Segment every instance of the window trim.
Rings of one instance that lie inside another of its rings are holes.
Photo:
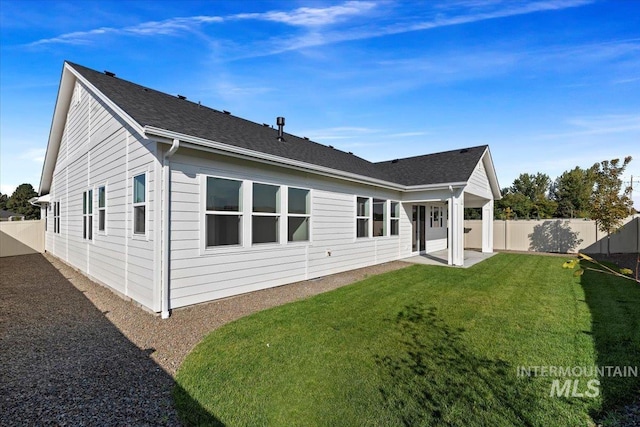
[[[202,210],[203,214],[201,218],[203,222],[201,227],[202,245],[206,253],[212,252],[223,251],[235,248],[244,248],[246,236],[245,227],[246,188],[246,180],[240,179],[208,174],[202,174],[201,187],[201,196]],[[207,210],[207,201],[208,178],[213,178],[239,182],[240,183],[239,194],[239,204],[238,211],[229,211]],[[218,215],[239,216],[239,243],[230,245],[213,245],[209,246],[207,240],[207,219],[208,215]]]
[[[53,219],[54,223],[54,234],[60,234],[60,202],[59,200],[55,202],[54,203],[53,209],[54,211]]]
[[[388,236],[392,237],[393,236],[400,236],[400,212],[402,204],[399,201],[389,200],[389,227],[388,232],[389,230]],[[393,206],[395,203],[398,207],[397,216],[394,216]],[[397,223],[396,230],[397,231],[394,235],[393,230],[393,226],[394,221]]]
[[[444,226],[444,220],[443,222],[444,214],[444,207],[442,206],[434,205],[430,205],[430,228],[443,228]],[[434,220],[434,215],[437,211],[438,215],[438,218]],[[437,224],[434,225],[434,221],[437,221]]]
[[[98,220],[98,225],[97,230],[99,234],[103,235],[107,235],[107,183],[104,184],[97,187],[97,196],[98,204],[97,202]],[[104,193],[104,206],[100,207],[100,190],[102,189]],[[100,215],[102,211],[104,217],[103,226],[102,230],[100,227]]]
[[[294,186],[283,186],[286,190],[286,213],[282,215],[286,217],[286,222],[285,226],[286,230],[285,236],[286,240],[285,244],[299,244],[310,243],[312,240],[312,221],[311,217],[312,207],[312,190],[309,188],[305,188]],[[289,212],[290,202],[289,193],[290,189],[306,191],[308,192],[307,210],[307,214],[291,213]],[[289,240],[289,218],[307,218],[308,224],[307,240]]]
[[[83,199],[82,203],[83,207],[82,215],[83,219],[83,240],[93,241],[93,188],[90,188],[83,192]]]
[[[355,212],[356,216],[355,227],[355,239],[363,239],[372,238],[373,233],[372,214],[372,197],[367,197],[359,196],[355,195]],[[367,232],[367,236],[358,236],[358,225],[360,220],[366,221],[367,226],[366,228]],[[365,211],[364,215],[358,215],[358,209],[359,199],[365,199]]]
[[[148,210],[148,196],[149,192],[148,187],[149,179],[148,181],[149,170],[138,173],[131,174],[131,215],[132,213],[131,222],[131,236],[137,238],[148,238],[148,223],[149,219]],[[135,202],[135,179],[140,176],[145,176],[144,187],[144,202]],[[140,206],[144,207],[144,232],[136,232],[136,218],[135,214],[136,210],[135,208]]]
[[[389,206],[388,199],[372,198],[371,205],[371,219],[373,230],[372,237],[376,238],[383,237],[388,237],[388,222],[389,216],[387,211]],[[382,208],[383,214],[382,222],[383,224],[383,231],[381,235],[375,235],[375,203],[380,204],[381,201],[383,206]]]
[[[258,245],[262,246],[265,245],[279,245],[282,241],[281,237],[283,210],[283,186],[281,185],[266,183],[258,181],[251,181],[251,206],[250,210],[251,220],[251,229],[250,244],[251,246]],[[255,185],[259,185],[273,187],[277,187],[276,195],[275,212],[255,212],[254,207],[254,195]],[[276,241],[268,242],[254,242],[254,235],[253,222],[254,217],[276,217]]]

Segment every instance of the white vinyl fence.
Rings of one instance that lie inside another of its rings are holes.
[[[550,219],[546,220],[518,220],[512,221],[494,220],[494,249],[501,250],[570,253],[580,252],[591,253],[607,253],[606,233],[599,231],[595,221],[576,219]],[[610,253],[638,253],[640,241],[640,217],[636,216],[625,219],[625,224],[618,232],[611,234],[610,247]],[[466,220],[465,225],[465,248],[481,248],[482,244],[481,236],[482,224],[481,220]]]
[[[26,221],[4,221],[0,222],[0,257],[40,253],[44,253],[45,228],[45,224],[44,220],[28,220]]]

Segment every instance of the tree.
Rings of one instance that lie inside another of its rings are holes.
[[[8,199],[8,195],[4,194],[0,192],[0,208],[1,210],[5,210],[7,209],[6,206]]]
[[[591,217],[596,220],[600,230],[607,233],[607,252],[609,255],[609,235],[619,229],[622,224],[623,219],[627,217],[631,212],[633,204],[631,197],[632,188],[630,186],[622,189],[623,182],[621,178],[625,169],[633,158],[628,155],[620,166],[620,159],[606,160],[595,164],[593,168],[595,179],[595,186],[590,198]]]
[[[29,199],[38,196],[31,184],[24,183],[18,186],[6,203],[6,209],[25,216],[25,219],[40,219],[40,208],[29,203]]]
[[[507,189],[502,190],[503,198],[495,203],[496,211],[504,213],[507,207],[514,213],[516,218],[550,218],[556,210],[556,203],[548,198],[551,182],[549,176],[541,173],[533,174],[524,173],[514,180],[513,185]]]
[[[556,217],[565,218],[574,217],[583,218],[590,217],[590,198],[594,188],[595,182],[595,172],[593,168],[583,169],[578,166],[573,169],[565,172],[556,179],[552,187],[551,195],[557,204],[557,208],[555,214]]]

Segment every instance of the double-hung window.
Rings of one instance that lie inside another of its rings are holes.
[[[356,235],[358,238],[365,237],[369,237],[370,205],[370,199],[363,197],[357,197],[356,208]]]
[[[288,190],[288,216],[287,220],[288,234],[288,242],[303,241],[309,241],[310,215],[310,190],[294,188],[290,187]]]
[[[83,193],[83,238],[87,240],[92,240],[93,236],[93,190],[88,190]]]
[[[133,177],[133,230],[134,234],[146,234],[146,174],[141,174]]]
[[[242,238],[242,181],[211,177],[207,177],[206,192],[206,247],[233,245],[237,245],[241,244]]]
[[[390,235],[394,236],[399,235],[399,226],[400,210],[400,206],[399,202],[390,202]]]
[[[444,218],[443,211],[444,211],[443,207],[439,206],[431,206],[430,211],[431,209],[431,215],[430,222],[431,228],[439,228],[443,227],[443,222]]]
[[[385,236],[387,233],[387,214],[386,210],[387,202],[386,200],[378,199],[373,199],[373,236],[376,237]]]
[[[106,190],[105,186],[98,187],[98,230],[104,232],[106,229]]]
[[[280,209],[280,187],[266,184],[253,183],[252,224],[252,244],[263,243],[277,243],[279,239]]]

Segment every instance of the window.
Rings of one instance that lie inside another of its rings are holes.
[[[443,207],[439,206],[431,206],[430,211],[431,209],[431,213],[430,224],[432,228],[439,228],[443,227],[443,216],[444,218],[443,211]]]
[[[356,235],[358,238],[363,237],[369,237],[369,228],[370,206],[370,199],[362,197],[357,197],[357,200]]]
[[[280,197],[280,187],[271,185],[255,183],[253,185],[253,194],[252,237],[252,244],[263,243],[276,243],[279,241]]]
[[[390,217],[391,217],[390,224],[390,235],[394,236],[399,235],[399,228],[400,208],[400,204],[397,202],[391,202],[390,205],[391,210]]]
[[[93,223],[93,190],[88,190],[83,193],[83,238],[87,240],[92,240],[93,234],[92,235]]]
[[[106,190],[105,186],[98,187],[98,231],[105,231],[106,217]]]
[[[134,234],[146,234],[146,174],[141,174],[133,177],[133,212]]]
[[[239,245],[241,241],[242,207],[242,182],[240,181],[211,177],[207,177],[206,192],[206,247],[230,245]]]
[[[54,202],[53,205],[54,216],[53,219],[54,229],[54,233],[60,233],[60,202]]]
[[[288,188],[288,215],[287,219],[288,223],[288,242],[303,241],[309,241],[310,204],[310,191],[308,190],[295,188]]]
[[[386,205],[387,201],[380,199],[373,199],[373,236],[376,237],[385,236],[387,231],[387,227],[386,218],[387,218]]]

